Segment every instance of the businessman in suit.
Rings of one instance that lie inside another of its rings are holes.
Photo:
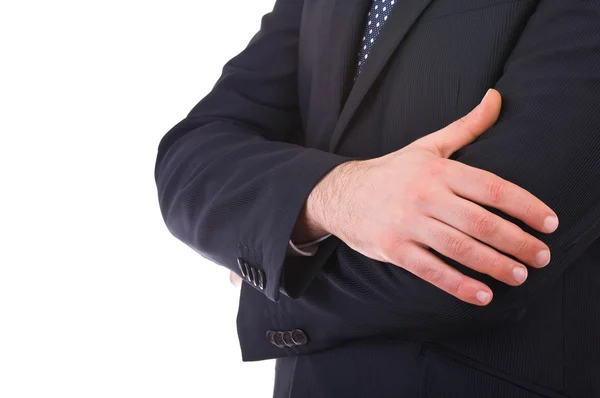
[[[159,142],[155,171],[160,208],[170,233],[203,256],[227,268],[243,279],[237,325],[244,361],[277,358],[274,397],[599,397],[600,385],[600,1],[585,0],[278,0],[245,50],[228,62],[212,91]]]

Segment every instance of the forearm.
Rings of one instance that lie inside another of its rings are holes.
[[[191,129],[174,145],[161,155],[157,163],[156,178],[160,205],[165,222],[173,235],[203,256],[238,273],[246,272],[239,269],[238,258],[242,259],[257,271],[261,270],[266,281],[265,293],[273,300],[277,300],[281,286],[280,278],[288,242],[297,216],[306,198],[318,180],[333,167],[347,160],[345,157],[288,143],[270,141],[252,134],[242,126],[220,122]],[[190,126],[185,123],[178,127],[187,130]],[[307,268],[312,260],[307,259]]]
[[[161,213],[168,228],[174,236],[203,256],[241,275],[248,274],[249,281],[271,300],[277,300],[282,287],[281,278],[288,243],[295,222],[307,197],[316,184],[328,171],[349,158],[305,146],[298,106],[298,42],[303,6],[301,1],[277,0],[272,12],[263,17],[260,30],[244,50],[225,65],[221,76],[209,94],[196,105],[186,118],[169,131],[160,141],[156,157],[155,174]],[[303,264],[307,269],[316,264],[313,258],[305,258]]]

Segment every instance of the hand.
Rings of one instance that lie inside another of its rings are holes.
[[[306,203],[306,218],[318,233],[328,232],[337,236],[353,249],[370,258],[395,264],[462,300],[477,305],[486,305],[491,301],[493,293],[488,286],[459,272],[430,252],[428,247],[470,268],[513,286],[521,285],[527,277],[528,270],[523,264],[539,268],[548,264],[550,259],[549,247],[514,224],[486,210],[478,204],[494,207],[542,232],[551,233],[559,226],[556,214],[546,205],[524,189],[489,172],[448,159],[457,150],[473,141],[496,122],[501,108],[501,96],[496,90],[490,90],[482,102],[471,113],[441,130],[428,135],[397,151],[375,159],[346,162],[336,167],[317,184]],[[515,256],[522,264],[500,252]]]

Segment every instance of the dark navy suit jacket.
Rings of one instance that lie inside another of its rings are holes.
[[[398,0],[358,79],[353,81],[369,0],[278,0],[245,50],[228,63],[213,90],[160,141],[155,172],[161,214],[173,235],[203,256],[244,276],[237,323],[244,361],[278,358],[275,396],[279,397],[600,397],[600,0]],[[395,151],[461,117],[472,109],[491,86],[503,94],[503,109],[498,123],[473,143],[453,154],[452,159],[493,173],[523,187],[549,205],[559,215],[560,227],[554,234],[544,235],[495,209],[490,210],[544,241],[551,248],[552,262],[542,270],[530,269],[528,280],[521,287],[510,287],[436,254],[460,270],[489,284],[495,294],[491,304],[481,308],[460,301],[400,268],[364,257],[333,236],[322,243],[315,257],[286,257],[287,245],[297,217],[312,188],[331,169],[347,160],[373,158]]]

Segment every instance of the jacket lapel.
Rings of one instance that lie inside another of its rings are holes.
[[[328,74],[322,82],[328,87],[323,91],[331,96],[328,101],[335,113],[335,120],[338,119],[346,98],[352,86],[354,75],[356,70],[357,54],[362,37],[365,21],[371,0],[335,0],[332,7],[328,35],[322,39],[326,41],[322,47],[327,50],[322,55],[320,70]]]
[[[334,152],[338,149],[339,145],[351,119],[378,75],[389,60],[394,51],[405,37],[409,30],[432,0],[395,0],[399,3],[394,6],[386,23],[370,51],[368,60],[364,65],[362,71],[354,83],[343,106],[330,140],[329,151]],[[354,35],[352,40],[344,40],[344,60],[347,65],[349,56],[354,62],[358,62],[357,55],[362,38],[367,9],[363,11],[363,21],[353,21],[360,27],[358,36]],[[345,68],[343,78],[346,83],[343,87],[349,87],[352,83],[356,69],[355,64],[353,68]],[[337,22],[336,30],[340,28],[348,22]],[[370,6],[370,0],[365,2],[368,10]],[[342,1],[338,1],[338,8]],[[355,28],[345,27],[350,30]],[[353,47],[349,46],[351,41]]]

